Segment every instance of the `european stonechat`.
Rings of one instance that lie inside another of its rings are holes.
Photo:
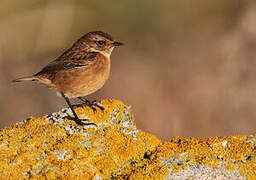
[[[90,94],[96,91],[102,87],[105,83],[109,76],[110,70],[110,56],[114,48],[124,44],[120,42],[114,41],[110,34],[100,31],[93,31],[86,34],[76,41],[74,44],[55,60],[51,62],[47,65],[39,72],[31,76],[19,78],[20,79],[13,80],[13,82],[31,81],[36,81],[56,90],[63,97],[64,97],[68,105],[71,109],[74,115],[74,120],[77,124],[82,125],[89,125],[94,123],[83,123],[78,117],[74,110],[69,98],[77,98],[82,101],[95,110],[93,105],[97,106],[103,110],[104,108],[92,102],[83,99],[82,97]]]

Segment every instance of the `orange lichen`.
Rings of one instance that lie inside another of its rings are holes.
[[[163,144],[157,148],[158,152],[161,157],[170,158],[176,152],[176,161],[181,161],[180,165],[172,165],[170,168],[175,172],[180,172],[182,168],[187,168],[189,163],[198,164],[203,164],[208,165],[213,168],[219,169],[219,165],[221,162],[226,163],[227,170],[233,171],[236,167],[239,170],[240,174],[249,178],[256,178],[256,147],[255,149],[256,136],[254,135],[248,136],[237,135],[233,136],[228,136],[213,138],[196,139],[194,138],[184,138],[176,137],[172,138],[171,142],[167,142]],[[254,143],[248,141],[249,137]]]
[[[87,118],[90,122],[94,122],[98,126],[77,126],[74,121],[69,119],[68,115],[73,116],[67,108],[58,113],[43,117],[37,118],[30,118],[23,122],[11,126],[0,131],[0,179],[22,179],[26,178],[51,179],[93,179],[97,177],[104,179],[116,178],[119,179],[125,178],[136,179],[165,179],[168,175],[170,171],[178,173],[189,167],[192,164],[205,164],[212,168],[220,169],[219,164],[224,163],[227,170],[231,171],[238,170],[240,174],[249,178],[256,177],[255,170],[256,158],[255,135],[247,136],[230,136],[215,138],[207,138],[201,139],[173,137],[170,142],[162,142],[154,136],[136,129],[134,122],[134,118],[129,108],[120,101],[116,100],[103,100],[101,103],[105,109],[104,112],[97,107],[97,112],[86,106],[77,106],[75,110],[80,118]]]
[[[38,178],[56,178],[71,179],[76,178],[87,179],[95,176],[99,176],[104,179],[113,176],[117,177],[119,172],[127,173],[127,166],[130,169],[137,169],[135,165],[130,163],[134,160],[140,164],[144,157],[144,153],[152,151],[162,142],[152,135],[137,130],[134,124],[132,115],[128,107],[118,100],[103,100],[101,103],[106,110],[102,111],[98,108],[96,113],[88,107],[84,106],[74,108],[79,117],[88,117],[89,121],[97,124],[97,126],[78,126],[66,117],[53,117],[31,118],[24,122],[1,130],[0,135],[0,179],[7,179],[27,178],[31,177]],[[141,169],[141,173],[150,175],[150,174],[161,177],[161,172],[153,172],[152,169],[161,169],[161,163],[159,159],[157,163],[153,163],[149,165],[147,170]]]

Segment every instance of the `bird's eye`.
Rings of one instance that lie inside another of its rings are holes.
[[[101,46],[105,44],[105,41],[101,40],[95,42],[97,43],[97,44]]]

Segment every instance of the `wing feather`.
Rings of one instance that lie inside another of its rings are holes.
[[[86,66],[94,61],[98,53],[96,52],[89,52],[85,53],[85,51],[83,54],[75,55],[71,53],[69,57],[65,55],[65,59],[61,59],[59,58],[54,61],[53,61],[50,63],[39,72],[33,76],[37,76],[42,74],[51,73],[56,73],[57,71],[64,70],[69,70],[74,68],[78,68]],[[62,57],[64,56],[62,55],[61,55]]]

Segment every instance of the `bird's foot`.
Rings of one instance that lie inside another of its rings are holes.
[[[82,126],[86,125],[85,126],[89,125],[93,125],[98,126],[94,123],[86,123],[82,121],[88,121],[88,119],[81,119],[74,117],[70,117],[68,118],[76,122],[77,125],[84,125]]]
[[[98,104],[96,100],[92,101],[87,100],[82,98],[78,98],[82,101],[84,102],[82,103],[90,107],[94,112],[98,110],[94,107],[98,107],[100,110],[104,111],[105,110],[103,106],[102,108],[102,106]]]
[[[104,111],[105,110],[103,106],[99,105],[96,100],[94,100],[91,102],[92,106],[96,106],[97,107],[101,110]]]
[[[71,119],[75,121],[77,125],[93,125],[98,126],[94,123],[85,123],[81,121],[88,121],[88,119],[80,119],[76,113],[73,107],[73,106],[70,101],[65,95],[64,93],[61,93],[64,98],[66,101],[69,107],[73,113],[74,117],[75,118],[71,117]]]

